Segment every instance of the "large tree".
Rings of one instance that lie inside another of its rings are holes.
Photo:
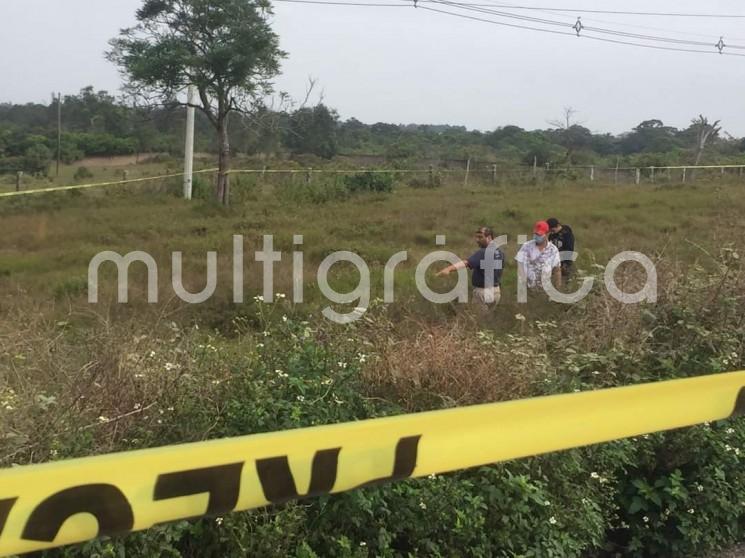
[[[228,128],[230,114],[234,112],[250,113],[260,99],[271,92],[271,80],[279,70],[279,62],[286,54],[280,50],[278,37],[272,30],[267,20],[272,10],[267,0],[144,0],[142,7],[136,13],[138,24],[134,27],[122,30],[119,36],[111,41],[112,50],[108,54],[109,59],[117,64],[128,81],[127,87],[132,94],[155,102],[183,104],[183,92],[190,85],[196,86],[199,97],[197,107],[204,112],[217,133],[219,148],[219,166],[216,195],[219,202],[227,205],[229,197],[230,150]]]

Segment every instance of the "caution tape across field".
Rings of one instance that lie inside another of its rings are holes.
[[[136,451],[0,470],[0,555],[16,554],[88,540],[99,535],[143,530],[160,523],[265,506],[298,498],[346,491],[376,483],[440,473],[728,418],[745,410],[745,371],[686,379],[429,412]]]

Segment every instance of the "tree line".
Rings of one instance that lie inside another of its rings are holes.
[[[553,126],[540,130],[527,130],[515,125],[499,127],[491,131],[468,130],[465,126],[375,123],[365,124],[354,118],[341,120],[336,111],[322,104],[277,112],[264,108],[251,115],[235,115],[229,134],[233,153],[279,157],[308,154],[327,159],[340,155],[373,155],[389,161],[466,159],[471,158],[505,164],[596,165],[664,166],[680,164],[741,162],[745,153],[745,140],[724,134],[704,117],[695,118],[687,128],[678,129],[655,119],[644,121],[624,134],[594,133],[584,125]],[[163,153],[179,156],[183,153],[185,115],[182,107],[134,107],[108,93],[89,86],[74,95],[63,96],[61,100],[62,130],[60,155],[63,163],[70,164],[87,157]],[[0,104],[0,172],[23,171],[45,175],[57,154],[57,98],[47,104]],[[197,151],[217,153],[219,147],[206,116],[198,111],[196,121]],[[699,140],[706,135],[703,148]]]

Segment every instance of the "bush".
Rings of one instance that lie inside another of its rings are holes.
[[[77,169],[73,177],[75,181],[79,181],[93,178],[93,174],[88,168],[84,166],[77,167]]]
[[[393,189],[393,178],[390,173],[375,173],[370,171],[344,176],[344,182],[351,193],[366,192],[379,192],[390,193]]]

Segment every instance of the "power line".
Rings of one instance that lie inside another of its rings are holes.
[[[703,33],[686,30],[672,29],[653,26],[635,24],[626,22],[612,21],[607,19],[585,18],[583,16],[582,21],[613,25],[621,24],[625,27],[656,31],[661,31],[665,33],[677,34],[681,34],[712,39],[711,36],[719,36],[723,33]],[[538,10],[544,13],[554,15],[558,17],[567,18],[574,20],[577,14],[569,15],[565,12],[558,12],[549,8]],[[457,1],[452,3],[469,7],[499,7],[499,4],[481,4]],[[745,38],[733,37],[729,36],[730,39],[745,42]],[[419,0],[425,2],[427,2],[431,0]],[[409,0],[398,0],[401,1],[411,1]]]
[[[695,40],[641,34],[615,29],[584,26],[579,17],[574,25],[566,22],[482,8],[482,5],[444,0],[413,0],[414,7],[442,14],[501,26],[562,35],[582,37],[610,43],[672,51],[708,54],[721,54],[731,56],[745,56],[745,55],[729,52],[723,52],[723,48],[745,50],[745,46],[726,44],[722,41],[718,44]],[[359,7],[411,7],[410,0],[401,0],[406,3],[395,4],[370,2],[351,2],[328,0],[275,0],[279,2]],[[562,31],[529,25],[506,22],[432,8],[421,4],[425,2],[429,4],[439,4],[455,9],[532,23],[545,26],[554,26],[564,28],[568,31]],[[640,40],[680,46],[665,46],[636,42]],[[679,48],[682,46],[703,47],[713,47],[719,50],[703,50],[696,48]],[[596,34],[635,40],[622,40],[592,35]],[[517,9],[528,9],[528,7],[508,6]],[[489,6],[502,6],[495,4],[489,4]],[[560,11],[552,7],[551,11]],[[535,6],[529,9],[539,9]]]
[[[578,37],[611,43],[662,50],[708,54],[719,54],[731,56],[738,56],[745,57],[745,54],[729,53],[725,52],[719,53],[715,51],[711,51],[695,49],[687,49],[675,47],[668,47],[611,39],[584,34]],[[438,9],[425,6],[421,6],[420,9],[426,10],[456,17],[479,21],[496,25],[521,28],[536,31],[561,35],[574,36],[576,33],[558,31],[550,29],[498,22],[490,19],[486,19]],[[561,24],[566,27],[569,24]],[[436,2],[439,3],[447,3],[443,2]]]
[[[745,14],[714,14],[710,13],[650,12],[619,11],[615,10],[599,10],[580,8],[564,8],[515,5],[492,3],[484,3],[480,4],[468,4],[471,6],[494,7],[510,9],[563,12],[607,14],[624,15],[647,16],[686,17],[737,19],[745,19]],[[419,0],[425,2],[430,0]]]
[[[577,35],[581,32],[590,32],[640,40],[698,47],[716,47],[713,41],[711,43],[696,40],[682,39],[635,33],[615,29],[591,27],[581,24],[579,17],[575,25],[564,22],[539,18],[506,12],[472,7],[467,7],[462,3],[445,0],[427,0],[431,3],[446,5],[453,8],[507,18],[532,22],[544,25],[550,25],[574,29]],[[737,45],[722,44],[723,47],[741,50],[745,50],[745,46]]]

